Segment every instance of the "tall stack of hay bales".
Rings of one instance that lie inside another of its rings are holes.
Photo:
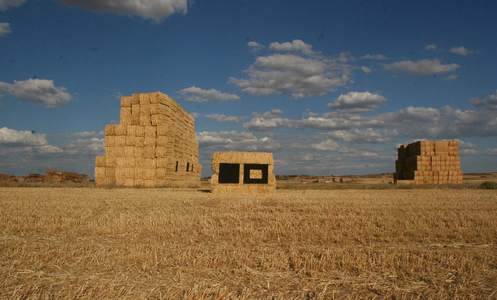
[[[113,185],[128,187],[135,187],[198,186],[200,182],[201,167],[199,161],[198,143],[196,139],[194,118],[184,110],[181,106],[168,96],[162,93],[141,93],[121,97],[120,118],[120,124],[108,124],[105,128],[105,155],[96,157],[95,177],[97,186]]]
[[[462,183],[463,177],[462,171],[460,166],[459,143],[457,140],[440,140],[434,141],[422,140],[406,145],[401,145],[398,149],[398,158],[396,161],[396,172],[393,179],[398,183],[429,184],[458,184]]]

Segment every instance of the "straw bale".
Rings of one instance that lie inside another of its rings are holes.
[[[157,135],[160,136],[166,136],[170,134],[171,132],[171,127],[163,125],[159,125],[155,128],[157,128]]]
[[[142,126],[148,126],[152,125],[150,115],[148,115],[140,114],[140,123],[138,123]]]
[[[115,132],[115,127],[119,125],[113,124],[107,124],[105,127],[105,136],[112,136],[116,135]]]
[[[155,158],[155,146],[147,146],[143,147],[143,157],[146,158]]]
[[[135,168],[133,167],[126,167],[128,168],[124,168],[125,177],[131,179],[135,177]]]
[[[168,172],[166,168],[157,168],[156,171],[156,178],[161,179],[163,179],[167,177],[168,176]]]
[[[139,103],[137,104],[132,104],[131,108],[132,116],[139,116],[141,109],[140,111],[140,107],[141,107]]]
[[[125,146],[124,149],[125,157],[134,158],[135,154],[135,147],[131,146]]]
[[[98,181],[98,179],[103,179],[105,177],[105,173],[106,169],[105,167],[95,167],[95,177]]]
[[[157,146],[155,150],[156,152],[156,157],[162,158],[169,157],[174,155],[174,153],[170,148],[161,146]]]
[[[135,181],[135,187],[144,187],[144,180],[141,178],[135,178],[134,183]]]
[[[144,140],[144,146],[155,146],[156,144],[156,139],[153,137],[145,137]]]
[[[115,168],[111,167],[106,167],[105,170],[105,177],[114,179],[115,177]]]
[[[138,137],[144,137],[145,135],[145,127],[141,126],[136,126],[135,129],[135,136]]]
[[[140,94],[138,95],[139,99],[139,102],[141,106],[145,105],[149,105],[150,103],[150,98],[148,94]]]
[[[138,146],[134,148],[134,154],[135,158],[143,158],[143,147],[138,147]]]
[[[117,147],[121,147],[126,145],[126,136],[114,136],[114,145]]]
[[[107,135],[104,137],[104,141],[106,146],[111,146],[109,147],[115,146],[115,136],[111,135]]]
[[[95,161],[95,166],[98,167],[106,167],[106,157],[104,156],[96,156]]]
[[[149,126],[145,127],[145,137],[150,137],[155,138],[157,134],[157,130],[155,126]]]
[[[134,136],[126,136],[125,139],[125,146],[135,146],[136,142],[135,143],[136,137]]]
[[[127,128],[127,136],[132,136],[132,137],[136,136],[136,130],[137,126],[135,125],[128,125]]]
[[[168,140],[169,140],[167,136],[158,136],[156,140],[157,147],[158,146],[168,146]]]
[[[131,96],[122,96],[120,100],[120,105],[121,109],[123,107],[131,107],[133,99],[133,97]]]
[[[127,135],[127,125],[121,125],[121,124],[114,127],[114,132],[116,136],[123,136]]]
[[[143,180],[143,186],[147,188],[154,188],[155,186],[155,181],[152,179],[147,179]]]
[[[106,159],[106,167],[111,167],[111,168],[115,167],[117,163],[116,160],[117,158],[113,156],[106,155],[105,157]]]
[[[169,159],[167,158],[157,158],[156,161],[157,168],[167,168],[169,164]]]
[[[143,163],[140,166],[144,169],[155,169],[157,166],[156,160],[154,159],[148,158],[144,158],[141,162]]]
[[[142,172],[143,176],[142,174],[143,179],[148,180],[153,180],[155,178],[156,174],[156,169],[143,169]]]

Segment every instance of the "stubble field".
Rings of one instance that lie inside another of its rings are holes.
[[[127,189],[65,188],[0,188],[0,298],[45,299],[49,298],[128,299],[147,298],[178,299],[270,298],[277,299],[383,298],[488,298],[497,299],[497,192],[489,190],[370,190],[278,191],[271,195],[214,194],[201,192]]]

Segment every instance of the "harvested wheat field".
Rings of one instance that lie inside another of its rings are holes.
[[[128,298],[186,299],[257,298],[292,299],[369,298],[497,298],[497,192],[481,190],[388,190],[280,191],[266,195],[214,194],[193,191],[75,188],[0,188],[0,298],[44,299],[51,298]]]

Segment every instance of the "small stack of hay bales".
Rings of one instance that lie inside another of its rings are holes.
[[[144,93],[121,97],[120,124],[108,124],[105,128],[105,155],[96,157],[95,177],[97,186],[113,185],[128,187],[135,187],[198,186],[200,182],[201,167],[198,161],[198,144],[195,133],[195,123],[193,117],[189,114],[177,103],[168,96],[161,93]]]
[[[434,141],[422,140],[406,145],[401,145],[398,149],[398,158],[396,161],[396,172],[394,176],[395,183],[430,184],[458,184],[462,183],[463,177],[462,171],[460,166],[459,143],[457,140],[440,140]]]
[[[274,163],[272,153],[260,152],[213,152],[211,168],[212,167],[211,185],[213,192],[231,192],[235,191],[256,192],[270,192],[275,190],[276,186],[276,180],[274,174]]]

